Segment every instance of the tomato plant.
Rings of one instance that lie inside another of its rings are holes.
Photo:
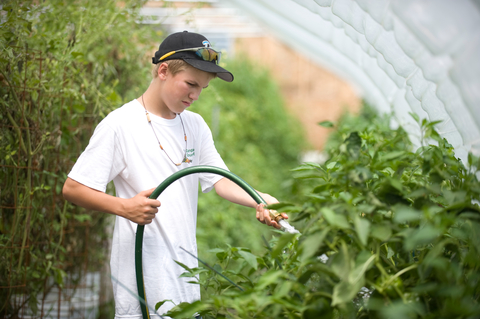
[[[212,251],[218,259],[210,269],[201,265],[202,273],[193,281],[202,286],[203,299],[194,303],[179,305],[168,314],[176,318],[183,318],[197,312],[208,318],[474,318],[480,317],[479,297],[480,293],[480,211],[478,203],[480,186],[477,176],[480,166],[480,160],[471,154],[466,165],[456,158],[452,146],[435,131],[435,123],[419,121],[424,144],[414,151],[407,133],[402,128],[390,129],[390,118],[378,115],[366,108],[359,117],[346,116],[337,124],[326,148],[329,158],[324,164],[304,163],[292,170],[296,193],[291,193],[291,201],[278,204],[273,207],[291,214],[291,221],[302,234],[294,235],[276,232],[265,246],[264,255],[241,254],[242,248],[217,248]],[[218,275],[228,277],[235,285]],[[235,262],[225,263],[228,258]]]

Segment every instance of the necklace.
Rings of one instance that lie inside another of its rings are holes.
[[[142,101],[145,111],[147,119],[150,124],[150,125],[159,145],[160,149],[165,152],[166,155],[169,159],[174,165],[179,166],[183,163],[191,163],[191,160],[187,158],[186,151],[187,153],[187,136],[186,134],[184,125],[180,113],[175,114],[178,115],[180,119],[182,126],[184,135],[185,145],[185,151],[182,162],[178,163],[175,163],[168,154],[161,144],[160,140],[158,138],[152,123],[144,101],[143,94],[142,95]]]

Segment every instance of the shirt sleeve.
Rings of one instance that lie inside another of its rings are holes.
[[[199,165],[207,165],[217,167],[227,170],[229,170],[218,152],[215,147],[211,131],[208,126],[202,118],[201,123],[202,127],[201,142]],[[217,182],[224,177],[218,174],[206,173],[200,173],[199,176],[200,183],[202,190],[202,192],[206,193],[212,190],[216,182]]]
[[[107,116],[96,128],[84,152],[81,154],[68,176],[72,179],[90,188],[104,192],[106,191],[107,184],[115,178],[126,166],[119,141],[114,129],[108,125]]]

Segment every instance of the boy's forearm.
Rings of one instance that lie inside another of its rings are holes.
[[[226,178],[223,178],[215,184],[215,189],[218,195],[234,203],[249,207],[256,208],[256,217],[258,221],[267,225],[280,229],[282,227],[270,215],[269,209],[265,209],[264,204],[258,205],[252,197],[238,185],[231,181]],[[279,203],[277,199],[268,194],[262,193],[257,191],[262,198],[269,204]],[[286,214],[282,213],[282,218],[287,219],[288,217]]]
[[[112,196],[100,191],[92,189],[69,178],[67,178],[63,188],[63,195],[66,200],[79,206],[89,209],[107,213],[122,216],[122,199]]]
[[[69,178],[67,178],[63,188],[63,195],[65,199],[75,204],[85,208],[116,215],[126,218],[135,223],[142,225],[151,223],[158,211],[158,207],[162,204],[158,200],[149,198],[154,189],[146,190],[142,191],[132,198],[126,199],[112,196],[88,187]]]
[[[223,178],[215,184],[215,189],[218,195],[234,203],[249,207],[256,208],[258,204],[255,201],[250,195],[239,186],[237,184],[226,178]],[[268,204],[272,204],[278,202],[275,198],[267,194],[263,193],[256,191]]]

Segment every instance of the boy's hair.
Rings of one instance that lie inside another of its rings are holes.
[[[170,60],[163,62],[168,65],[168,69],[171,74],[175,75],[181,71],[185,70],[190,65],[184,61],[179,59],[174,59],[176,60]],[[159,64],[155,64],[152,70],[152,74],[153,78],[159,77],[158,76],[158,70],[161,63],[157,63]]]
[[[168,60],[162,63],[166,63],[168,66],[168,71],[173,75],[175,75],[180,72],[188,68],[193,68],[192,66],[187,63],[183,60],[179,59],[175,59],[171,60]],[[158,70],[161,63],[155,64],[152,70],[152,75],[154,79],[159,76],[158,75]],[[209,73],[215,78],[217,77],[217,73],[206,72]]]

